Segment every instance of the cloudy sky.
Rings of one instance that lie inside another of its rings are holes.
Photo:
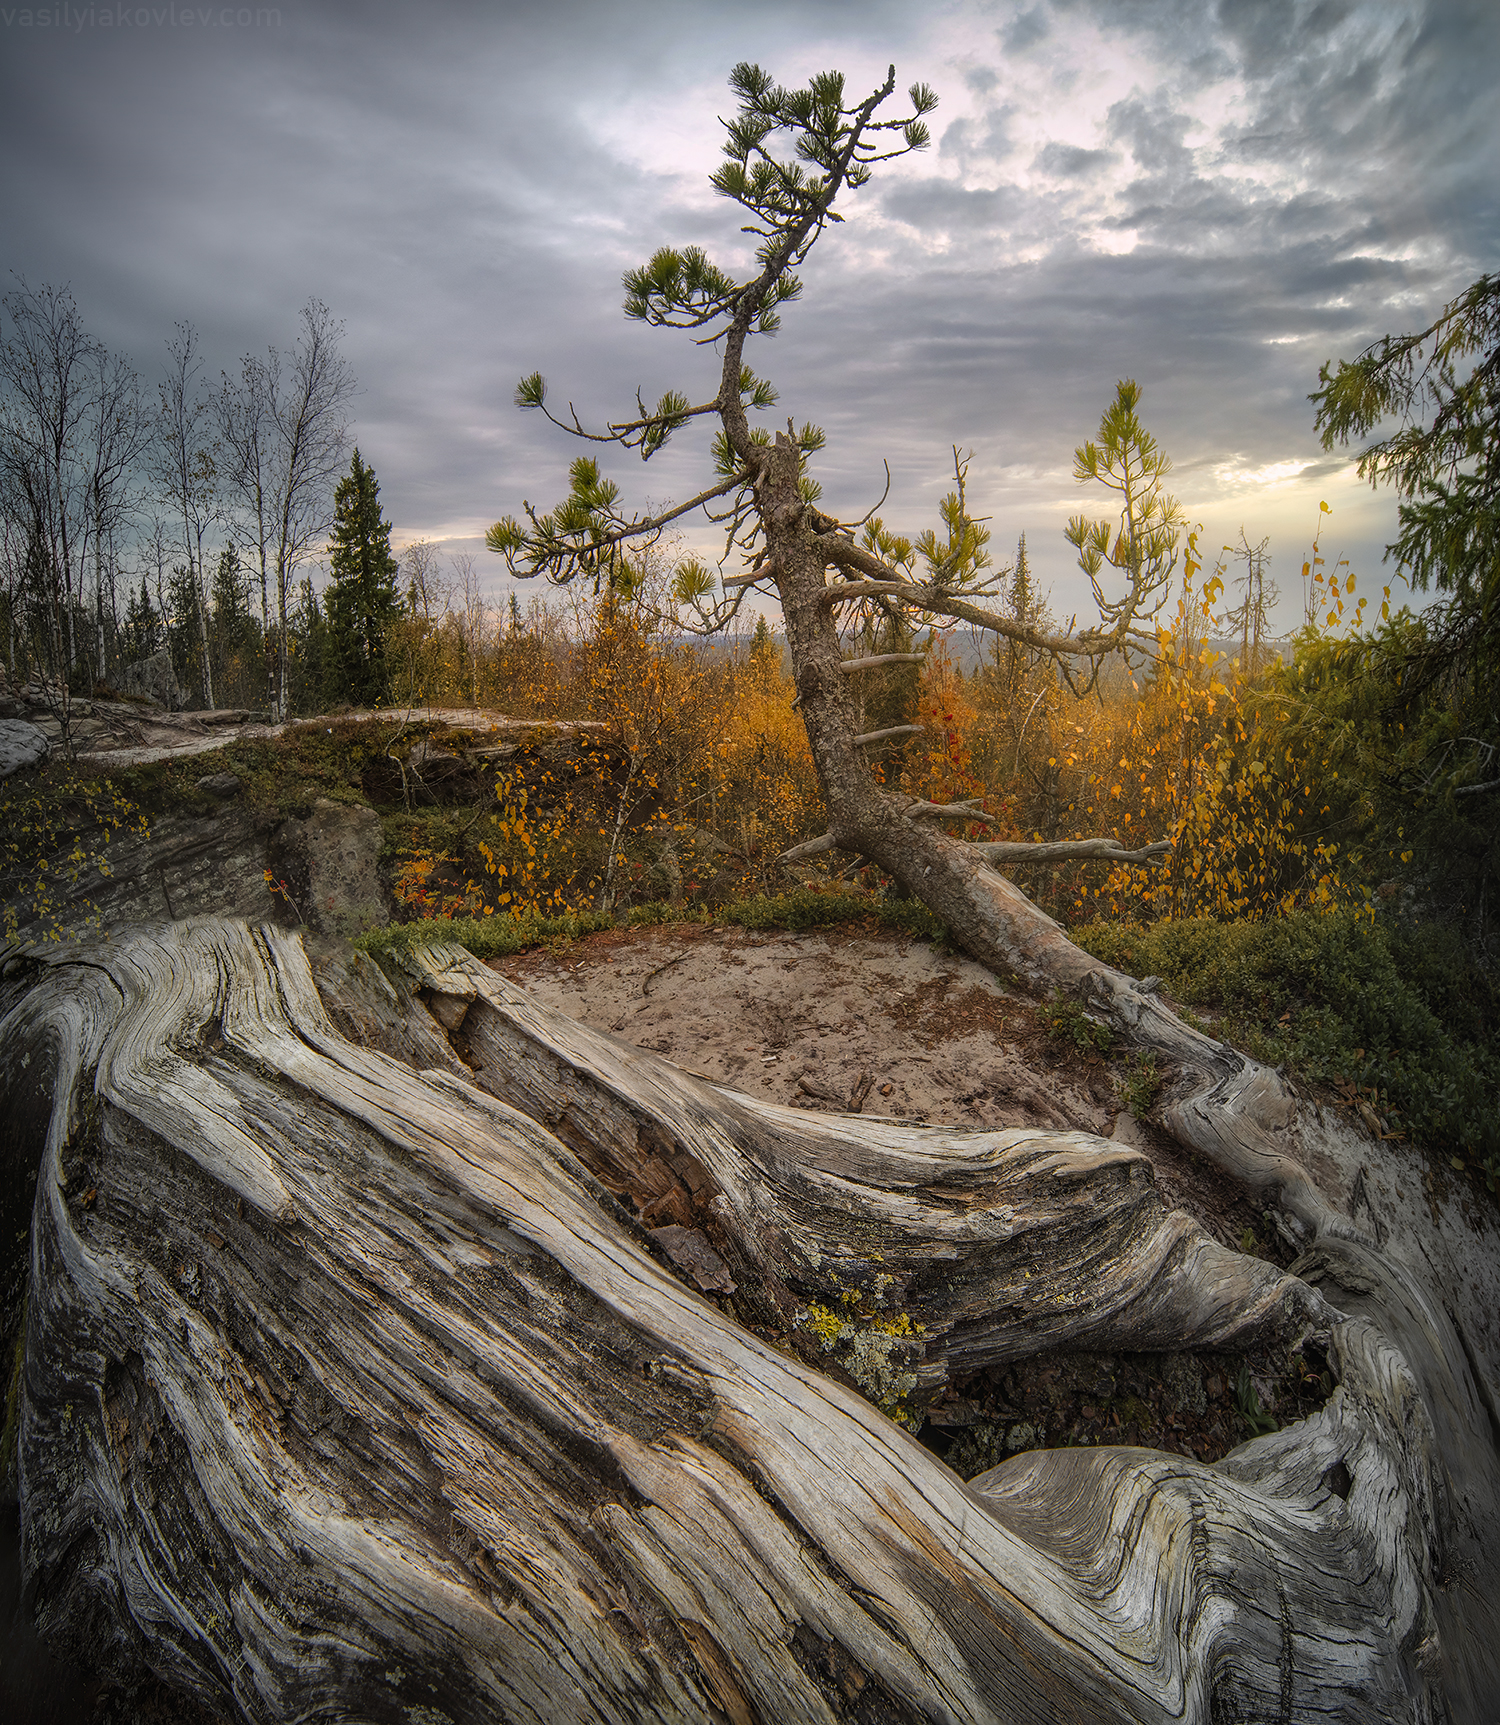
[[[344,350],[361,382],[355,429],[401,543],[425,535],[468,550],[497,515],[558,498],[576,445],[511,404],[516,378],[537,368],[590,419],[672,386],[711,395],[713,360],[681,336],[624,322],[619,276],[661,244],[699,243],[731,267],[746,257],[731,207],[710,194],[730,66],[754,58],[787,84],[834,66],[863,94],[895,60],[900,88],[921,78],[940,95],[930,151],[895,165],[853,198],[804,271],[805,296],[752,361],[782,389],[782,410],[826,427],[825,504],[863,514],[893,469],[887,520],[908,532],[934,522],[956,443],[973,450],[970,497],[1005,555],[1024,529],[1034,565],[1064,613],[1082,601],[1062,523],[1094,500],[1071,479],[1072,455],[1125,375],[1144,386],[1143,418],[1176,462],[1175,487],[1208,545],[1267,534],[1287,624],[1300,616],[1300,566],[1324,498],[1334,511],[1324,542],[1375,589],[1396,510],[1317,446],[1308,399],[1321,363],[1421,322],[1500,258],[1500,8],[1491,0],[1168,0],[909,3],[896,0],[561,0],[403,5],[286,0],[277,8],[83,5],[0,8],[0,263],[33,283],[70,283],[88,327],[154,381],[177,319],[196,324],[214,370],[296,336],[298,307],[315,295],[345,322]],[[628,496],[683,497],[703,484],[702,444],[687,435],[644,470],[633,456],[615,464]]]

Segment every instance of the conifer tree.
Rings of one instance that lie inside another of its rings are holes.
[[[123,649],[127,660],[143,659],[156,651],[161,644],[162,634],[162,619],[151,603],[146,580],[143,575],[138,595],[132,590],[125,620]]]
[[[1024,530],[1018,537],[1016,558],[1011,579],[1010,604],[1012,615],[1022,622],[1033,622],[1036,605],[1033,589]]]
[[[378,486],[373,469],[364,464],[356,446],[348,475],[340,482],[335,495],[335,520],[330,542],[331,581],[326,597],[328,644],[324,681],[324,699],[368,706],[384,696],[387,684],[384,650],[385,630],[400,612],[396,580],[399,566],[390,549],[391,523],[381,517]]]
[[[756,665],[766,665],[779,664],[779,654],[775,640],[763,612],[758,616],[750,647],[751,662]]]

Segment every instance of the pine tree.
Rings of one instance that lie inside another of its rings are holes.
[[[323,685],[324,699],[368,706],[379,701],[388,691],[383,639],[387,628],[400,612],[396,580],[399,566],[390,549],[391,523],[381,518],[378,482],[355,448],[349,474],[340,482],[335,495],[335,520],[330,542],[331,582],[326,595],[328,642]]]

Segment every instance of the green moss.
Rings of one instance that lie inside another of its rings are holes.
[[[17,774],[0,781],[0,934],[13,938],[23,917],[33,924],[33,933],[50,940],[98,922],[92,902],[84,895],[95,879],[111,875],[110,845],[117,837],[145,832],[148,821],[140,808],[115,784],[63,760],[54,760],[37,772]]]
[[[920,901],[873,898],[863,894],[801,889],[784,894],[731,900],[717,911],[716,919],[754,930],[777,928],[797,931],[821,927],[863,924],[934,939],[946,932],[943,924]]]
[[[202,815],[220,810],[224,805],[198,788],[198,781],[207,775],[232,771],[243,782],[242,803],[284,817],[305,818],[318,798],[349,804],[368,804],[362,785],[364,770],[382,757],[404,729],[397,721],[334,719],[319,723],[297,724],[274,737],[237,739],[201,753],[109,771],[126,795],[149,813]]]
[[[444,942],[455,942],[479,958],[501,957],[540,945],[571,941],[617,926],[611,916],[585,913],[576,915],[513,918],[501,915],[479,918],[430,919],[373,930],[357,939],[355,946],[376,956]]]

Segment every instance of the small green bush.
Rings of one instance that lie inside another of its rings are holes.
[[[1122,1087],[1124,1099],[1133,1117],[1139,1120],[1147,1119],[1162,1089],[1163,1081],[1155,1054],[1142,1054],[1137,1052],[1128,1056],[1125,1076]]]
[[[1072,1043],[1080,1052],[1109,1055],[1113,1042],[1113,1035],[1108,1026],[1092,1018],[1075,1002],[1059,994],[1049,1003],[1038,1010],[1041,1021],[1054,1040]]]

